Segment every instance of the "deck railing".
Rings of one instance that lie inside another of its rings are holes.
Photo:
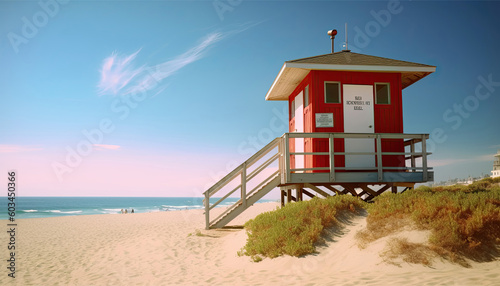
[[[325,170],[329,170],[329,182],[335,182],[338,171],[365,171],[376,172],[378,181],[383,181],[384,170],[407,172],[422,172],[422,181],[428,181],[429,177],[429,171],[433,170],[428,165],[427,156],[432,153],[427,152],[426,141],[430,136],[427,134],[403,134],[381,133],[285,133],[282,137],[284,156],[281,167],[282,173],[282,183],[295,183],[290,180],[292,174],[297,173],[301,173],[306,171]],[[328,139],[329,151],[321,152],[290,152],[290,139],[295,138],[319,138]],[[373,139],[376,152],[335,152],[334,145],[335,139]],[[335,165],[335,156],[338,155],[370,155],[375,156],[376,163],[376,167],[343,167]],[[329,167],[291,168],[290,160],[292,156],[299,156],[302,155],[319,155],[328,156]],[[382,139],[400,139],[404,140],[404,147],[409,146],[409,152],[382,152]],[[404,156],[405,161],[410,161],[410,166],[400,167],[383,166],[382,161],[383,156],[389,155],[395,155]],[[421,166],[417,166],[417,159],[421,158]],[[420,143],[420,151],[415,147]]]

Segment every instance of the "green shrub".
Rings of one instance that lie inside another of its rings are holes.
[[[253,256],[260,255],[272,258],[286,254],[293,256],[300,256],[315,252],[315,244],[319,239],[325,227],[331,227],[337,223],[337,217],[344,211],[354,212],[366,204],[359,199],[351,196],[342,196],[336,196],[325,199],[319,199],[315,198],[311,200],[289,204],[278,210],[261,214],[254,219],[247,222],[245,226],[248,236],[247,242],[242,251],[246,255]]]

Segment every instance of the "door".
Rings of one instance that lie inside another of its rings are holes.
[[[295,132],[304,132],[304,107],[303,92],[300,92],[295,99]],[[304,152],[304,138],[295,138],[295,152]],[[304,155],[295,155],[295,168],[304,168]],[[300,171],[296,173],[303,173]]]
[[[374,133],[374,128],[373,85],[352,85],[344,84],[343,87],[344,133]],[[353,138],[345,138],[345,152],[375,152],[375,139]],[[375,155],[345,155],[345,164],[347,168],[362,168],[375,167]]]

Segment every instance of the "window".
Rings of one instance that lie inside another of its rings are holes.
[[[338,82],[325,82],[325,103],[341,103],[340,88],[340,83]]]
[[[294,99],[291,104],[291,118],[294,118],[295,116],[295,99]]]
[[[375,83],[375,86],[376,102],[374,103],[379,104],[390,104],[390,87],[389,83]]]
[[[305,102],[304,106],[307,107],[309,104],[309,86],[306,86],[304,90],[304,104]]]

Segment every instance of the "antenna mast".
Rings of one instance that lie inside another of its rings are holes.
[[[348,50],[348,36],[347,27],[347,23],[345,23],[345,50]]]

